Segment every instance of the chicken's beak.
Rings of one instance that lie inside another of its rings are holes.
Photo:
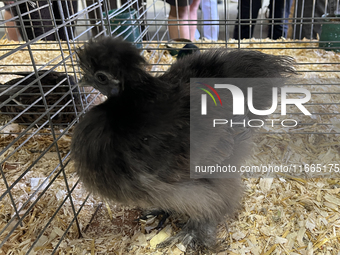
[[[87,83],[85,79],[83,78],[81,78],[78,83],[78,86],[81,87],[91,87],[91,85]]]

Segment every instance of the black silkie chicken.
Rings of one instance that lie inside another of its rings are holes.
[[[161,247],[179,239],[184,245],[205,246],[212,249],[216,243],[216,228],[226,214],[231,214],[240,206],[243,190],[240,178],[226,179],[191,179],[189,169],[190,131],[190,109],[189,81],[191,77],[265,78],[270,77],[283,77],[294,73],[293,60],[287,57],[269,55],[255,51],[234,51],[228,52],[224,49],[208,51],[203,53],[189,55],[175,62],[163,76],[154,77],[144,70],[145,61],[133,45],[122,40],[106,37],[101,39],[90,41],[78,54],[84,74],[81,84],[93,86],[109,97],[106,101],[87,112],[74,131],[71,149],[77,173],[87,189],[106,198],[120,203],[153,210],[162,210],[169,213],[185,214],[190,218],[178,234],[161,244]],[[246,156],[239,145],[244,138],[226,130],[230,158],[225,158],[224,164],[232,157],[232,161],[238,163]],[[254,97],[255,104],[261,109],[271,105],[271,89],[262,87]],[[208,147],[219,146],[209,137],[203,137],[201,143]]]
[[[15,122],[22,124],[30,124],[37,120],[37,124],[42,124],[48,120],[47,116],[40,118],[46,111],[39,86],[37,82],[29,87],[27,86],[36,80],[36,76],[30,72],[13,72],[7,74],[17,75],[22,77],[13,79],[5,83],[0,85],[0,110],[12,118],[17,117]],[[76,105],[80,105],[80,95],[78,87],[73,88],[71,96],[69,84],[74,86],[76,83],[73,76],[54,71],[46,70],[40,70],[38,73],[44,93],[46,93],[51,90],[45,97],[46,102],[50,110],[51,117],[56,114],[52,119],[52,122],[56,124],[66,124],[71,122],[75,119],[76,115],[74,107],[70,100],[74,100]],[[20,91],[23,91],[20,93],[6,104],[5,103],[2,107],[1,104]],[[21,113],[30,106],[32,106],[25,113]],[[61,84],[59,86],[55,87],[57,84]],[[64,104],[68,104],[66,108]],[[36,102],[39,99],[40,97],[40,101]],[[55,103],[56,105],[52,108]]]

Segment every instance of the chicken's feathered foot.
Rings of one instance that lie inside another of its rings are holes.
[[[225,239],[216,241],[215,239],[217,226],[213,226],[207,223],[201,224],[195,221],[189,220],[184,226],[178,233],[157,245],[157,248],[161,249],[172,246],[179,242],[183,245],[186,250],[186,254],[193,254],[190,252],[194,252],[194,254],[206,254],[217,253],[222,252],[228,250],[230,246],[227,240],[228,234]],[[198,223],[201,227],[196,227]],[[226,226],[227,231],[228,233],[228,229]]]
[[[155,229],[160,230],[162,229],[164,224],[166,220],[170,215],[169,213],[162,210],[153,210],[145,213],[140,217],[136,220],[138,221],[142,220],[146,220],[151,217],[155,217],[162,216],[158,224]]]

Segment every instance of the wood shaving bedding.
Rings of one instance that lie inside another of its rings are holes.
[[[339,211],[340,199],[340,179],[338,173],[327,179],[320,175],[312,179],[304,178],[305,175],[287,175],[276,178],[244,178],[245,194],[242,202],[243,208],[233,217],[226,218],[227,228],[221,223],[218,237],[231,247],[226,251],[218,254],[337,254],[340,249],[340,215]],[[145,225],[132,221],[140,216],[140,211],[135,208],[124,207],[91,195],[81,211],[78,218],[83,237],[78,237],[78,230],[74,222],[57,250],[60,254],[184,254],[185,248],[179,245],[158,251],[155,246],[164,236],[174,234],[177,229],[174,219],[167,221],[164,231],[159,233],[151,227],[157,225],[159,219],[152,219]],[[56,177],[53,183],[24,219],[23,226],[18,226],[2,248],[0,254],[25,254],[67,194],[67,190],[63,174],[67,176],[69,186],[73,187],[78,180],[73,170],[72,162],[67,164],[65,171],[56,176],[60,167],[49,177],[59,163],[57,148],[55,144],[22,178],[14,187],[11,192],[17,207],[21,207],[47,177],[46,186]],[[258,134],[254,138],[253,156],[246,161],[247,165],[269,164],[273,165],[288,164],[339,164],[339,134],[293,134],[285,132],[298,130],[283,128],[267,128],[260,131],[282,131],[284,134]],[[241,48],[268,48],[260,50],[266,53],[293,56],[298,63],[297,70],[301,71],[301,78],[308,79],[313,78],[323,83],[324,79],[339,78],[340,53],[309,48],[318,47],[317,42],[306,41],[299,44],[289,40],[276,41],[252,39],[242,41]],[[47,129],[34,136],[18,151],[13,154],[1,167],[10,186],[53,142],[51,131]],[[74,213],[69,198],[38,241],[30,254],[50,254],[72,220]],[[317,124],[303,127],[302,131],[319,132],[340,132],[340,123],[337,116],[319,115],[314,118],[299,116],[300,122],[312,122]],[[148,71],[163,72],[176,60],[165,51],[161,52],[153,49],[159,47],[159,43],[151,44],[143,54],[150,64]],[[0,202],[0,231],[15,213],[7,194]],[[8,134],[0,134],[0,146],[2,150],[15,139],[25,127],[15,124],[6,127]],[[78,184],[71,195],[77,213],[88,193]],[[339,94],[320,94],[312,97],[311,103],[340,102]],[[314,105],[307,108],[312,112],[339,112],[339,105]],[[69,151],[71,136],[66,134],[57,143],[61,155],[66,156]],[[326,85],[322,86],[315,85],[307,87],[316,92],[340,92],[339,86]],[[60,51],[50,51],[50,48],[59,50],[58,45],[50,45],[42,54],[50,59],[60,55]],[[31,63],[18,52],[7,58],[12,63]],[[24,136],[4,153],[0,156],[2,160],[21,144],[28,136]],[[205,42],[199,48],[225,47],[225,41],[218,45]],[[19,214],[23,215],[41,193],[40,190]],[[1,71],[33,70],[26,67],[6,68]],[[0,195],[6,191],[6,187],[1,177],[0,182]],[[0,41],[0,47],[13,47],[10,42]],[[16,224],[15,219],[7,229],[9,230]],[[236,48],[238,44],[227,44],[231,48]],[[0,241],[6,236],[7,230],[0,237]],[[34,47],[47,47],[35,43]],[[322,122],[332,125],[315,125]],[[3,125],[9,120],[2,118]],[[58,71],[65,71],[62,67],[58,67]],[[237,42],[232,40],[228,43]]]

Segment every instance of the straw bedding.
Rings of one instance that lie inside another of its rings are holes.
[[[246,191],[242,202],[243,208],[232,217],[226,218],[227,228],[222,223],[218,235],[229,245],[229,249],[219,254],[337,254],[340,249],[340,195],[340,183],[339,174],[333,173],[329,179],[320,174],[306,179],[306,173],[282,175],[278,178],[243,178]],[[62,156],[68,155],[72,131],[61,136],[63,130],[55,130],[58,140],[55,144],[50,129],[37,127],[29,131],[38,133],[32,137],[1,166],[9,185],[13,184],[33,162],[38,161],[15,185],[12,190],[13,198],[18,208],[24,207],[19,214],[26,215],[22,226],[18,226],[2,248],[0,254],[25,254],[55,212],[55,217],[35,245],[31,254],[49,254],[58,243],[73,218],[73,207],[67,195],[64,174],[70,187],[75,187],[72,193],[72,202],[77,213],[88,194],[77,181],[71,162],[64,161],[65,169],[61,169],[58,150]],[[138,223],[134,220],[141,214],[138,209],[121,206],[91,195],[78,215],[82,235],[79,239],[77,226],[74,222],[58,248],[59,254],[183,254],[185,247],[179,245],[159,251],[154,247],[177,230],[176,219],[168,221],[165,228],[159,233],[151,228],[157,225],[158,219],[150,219],[145,222]],[[312,118],[300,115],[293,117],[301,122],[312,124],[296,128],[268,127],[259,131],[264,132],[282,132],[255,135],[253,156],[246,161],[244,165],[285,165],[289,164],[304,165],[320,164],[329,166],[339,164],[339,134],[300,134],[295,132],[340,132],[340,122],[337,115],[317,115]],[[289,55],[296,59],[302,79],[312,79],[324,84],[325,79],[332,78],[331,83],[340,77],[340,55],[332,51],[327,51],[309,48],[317,47],[317,43],[308,41],[303,44],[285,40],[273,43],[269,40],[244,40],[240,47],[259,49],[265,53]],[[321,113],[340,113],[339,105],[318,103],[340,103],[339,86],[329,84],[321,86],[315,85],[303,87],[323,94],[313,94],[311,102],[317,104],[308,106],[308,111]],[[143,53],[150,64],[149,71],[164,71],[175,59],[165,51],[152,50],[158,44],[149,44]],[[55,65],[61,60],[59,44],[46,45],[37,43],[32,47],[40,50],[33,53],[37,65],[49,62]],[[4,59],[2,64],[19,64],[16,68],[2,67],[0,71],[12,71],[31,70],[31,61],[27,51],[15,53]],[[3,151],[26,127],[16,124],[7,125],[0,137],[0,146]],[[14,214],[8,193],[0,202],[0,230],[4,227]],[[30,136],[26,134],[0,156],[2,161]],[[34,193],[47,176],[47,182],[42,186],[51,185],[45,193]],[[64,72],[66,67],[72,72],[72,58],[68,58],[66,66],[61,65],[55,70]],[[10,41],[1,40],[0,44],[3,49],[15,48]],[[1,177],[0,182],[0,195],[6,191],[6,186]],[[206,41],[200,48],[217,47]],[[12,76],[1,75],[1,82],[8,80]],[[64,58],[68,56],[68,50],[64,44]],[[3,116],[1,121],[3,126],[9,119]],[[65,198],[65,203],[57,213],[56,210]],[[40,153],[47,149],[47,153],[39,160]],[[40,197],[30,211],[26,209]],[[8,234],[7,230],[0,237],[0,241]],[[18,222],[14,219],[8,231]],[[33,199],[25,205],[26,200],[32,195]],[[230,48],[237,47],[237,44],[230,44]],[[330,125],[318,125],[318,123],[327,123]]]

